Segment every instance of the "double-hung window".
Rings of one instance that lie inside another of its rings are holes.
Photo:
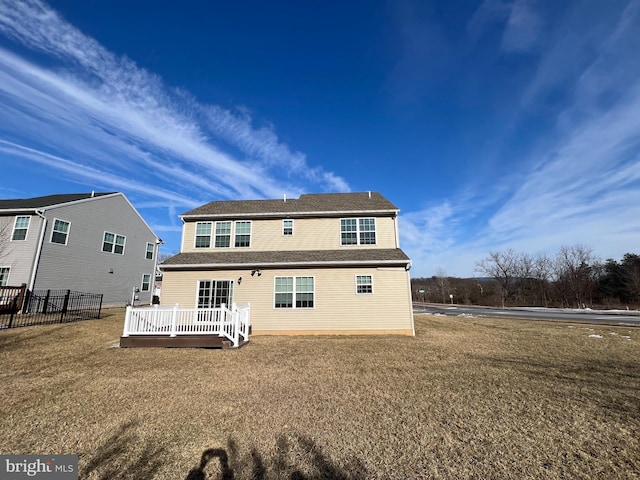
[[[274,308],[313,308],[315,295],[314,284],[314,277],[275,277],[275,283]]]
[[[211,245],[212,222],[197,222],[196,225],[195,244],[195,248],[209,248]]]
[[[373,284],[371,275],[356,275],[356,294],[373,294]]]
[[[27,235],[28,228],[30,223],[30,216],[17,216],[15,220],[13,233],[12,236],[12,240],[25,240]]]
[[[293,229],[294,223],[293,219],[284,219],[282,224],[283,230],[282,232],[283,236],[293,236]]]
[[[55,219],[52,231],[50,242],[65,245],[67,244],[70,226],[70,222],[65,221],[63,220]]]
[[[230,247],[231,241],[231,233],[232,221],[220,221],[215,223],[215,241],[214,246],[217,248],[226,247]]]
[[[250,247],[251,231],[251,221],[235,221],[235,247]]]
[[[376,231],[375,218],[371,217],[372,218],[353,218],[341,219],[341,245],[376,245]]]
[[[149,274],[143,274],[141,287],[141,291],[148,291],[150,290],[151,280],[151,275]]]
[[[108,232],[104,232],[102,251],[105,252],[123,255],[125,246],[126,238],[125,236],[120,235]]]
[[[154,244],[150,242],[147,242],[146,247],[145,258],[151,260],[153,260],[155,247],[154,249]]]
[[[6,266],[2,267],[0,267],[0,286],[5,287],[3,286],[7,286],[10,272],[10,267]]]

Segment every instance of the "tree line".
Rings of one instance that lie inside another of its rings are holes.
[[[533,306],[579,308],[593,307],[616,308],[638,308],[640,304],[640,254],[626,253],[620,260],[610,259],[602,261],[594,255],[592,248],[581,244],[562,246],[555,255],[522,253],[512,249],[491,252],[476,264],[477,278],[460,278],[450,277],[440,268],[433,277],[412,279],[413,301],[501,306]]]

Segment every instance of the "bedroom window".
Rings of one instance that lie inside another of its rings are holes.
[[[251,221],[235,221],[235,247],[250,247],[251,231]]]
[[[195,248],[209,248],[211,245],[212,222],[197,222],[196,225],[195,244]]]
[[[18,216],[15,220],[13,233],[12,236],[12,240],[25,240],[27,235],[28,228],[30,223],[30,216]]]
[[[375,218],[371,217],[372,218],[355,218],[341,219],[341,245],[376,245],[376,233]]]
[[[51,243],[56,243],[66,245],[67,243],[70,225],[70,223],[66,221],[55,219],[51,237]]]
[[[125,236],[120,235],[108,232],[104,232],[102,251],[104,252],[118,254],[123,255],[125,246],[126,238]]]
[[[215,227],[215,242],[214,246],[217,248],[226,247],[230,247],[231,235],[231,226],[232,222],[228,221],[222,222],[216,222]]]

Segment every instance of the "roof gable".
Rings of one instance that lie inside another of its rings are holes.
[[[398,208],[378,192],[361,192],[359,193],[303,194],[297,199],[261,200],[215,201],[206,204],[185,213],[181,217],[195,217],[245,215],[245,216],[254,215],[258,216],[277,215],[358,213],[375,212],[398,213]]]

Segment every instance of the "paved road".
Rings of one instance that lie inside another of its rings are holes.
[[[619,311],[613,312],[603,312],[591,310],[577,311],[559,309],[555,310],[550,309],[502,308],[455,305],[451,306],[415,303],[414,308],[414,313],[420,313],[437,314],[451,316],[462,316],[467,315],[479,317],[485,316],[552,320],[615,325],[640,326],[640,314],[632,312],[628,313]]]

